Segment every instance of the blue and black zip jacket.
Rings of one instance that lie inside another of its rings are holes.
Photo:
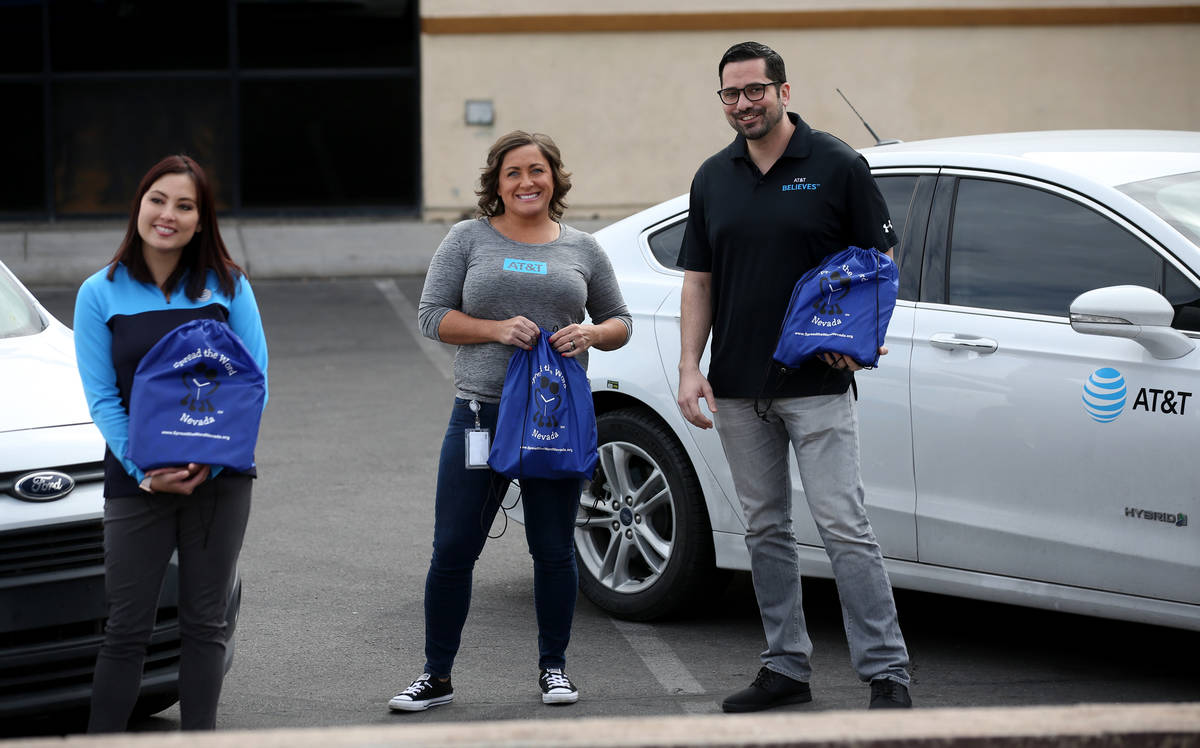
[[[77,296],[74,317],[74,339],[78,366],[91,415],[107,444],[105,459],[105,497],[136,496],[145,473],[126,457],[129,440],[129,398],[136,369],[142,358],[164,335],[180,325],[196,319],[212,319],[224,322],[239,336],[263,373],[267,373],[268,355],[261,319],[251,286],[244,275],[238,277],[233,298],[223,294],[215,272],[209,271],[204,290],[196,302],[185,295],[187,275],[168,298],[156,285],[135,280],[123,264],[118,264],[112,280],[107,279],[107,266],[83,281]],[[213,465],[213,477],[221,469]]]

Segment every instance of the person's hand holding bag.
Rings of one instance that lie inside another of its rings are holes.
[[[211,471],[210,466],[205,464],[190,463],[185,466],[176,466],[156,468],[146,472],[146,477],[141,484],[142,489],[152,493],[166,493],[186,495],[191,495],[196,488],[209,478]]]
[[[540,334],[538,326],[530,320],[522,316],[518,316],[498,322],[499,328],[497,342],[508,345],[512,345],[524,350],[531,350],[535,344]]]
[[[520,349],[511,356],[504,381],[495,435],[487,463],[492,469],[510,478],[591,478],[598,460],[598,444],[594,408],[586,372],[578,362],[559,353],[552,346],[553,335],[542,329],[534,347],[529,350]]]

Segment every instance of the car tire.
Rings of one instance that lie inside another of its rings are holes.
[[[601,414],[597,419],[600,459],[593,479],[582,492],[575,536],[581,590],[594,604],[618,618],[649,621],[681,612],[697,601],[702,592],[711,594],[716,577],[712,531],[699,481],[684,448],[665,423],[645,408],[627,408]]]

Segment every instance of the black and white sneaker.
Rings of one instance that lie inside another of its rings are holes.
[[[421,711],[439,705],[447,703],[453,700],[453,689],[449,679],[442,681],[433,677],[428,673],[424,673],[408,687],[391,698],[388,703],[389,709],[396,711]]]
[[[552,705],[577,703],[579,695],[577,689],[561,668],[547,668],[541,670],[539,680],[543,703]]]

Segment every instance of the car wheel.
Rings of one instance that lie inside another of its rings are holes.
[[[659,619],[690,605],[702,591],[710,591],[715,577],[712,533],[698,479],[684,449],[669,428],[647,409],[632,408],[603,413],[597,419],[599,462],[594,478],[582,491],[575,535],[581,589],[587,598],[612,615],[633,620]]]

